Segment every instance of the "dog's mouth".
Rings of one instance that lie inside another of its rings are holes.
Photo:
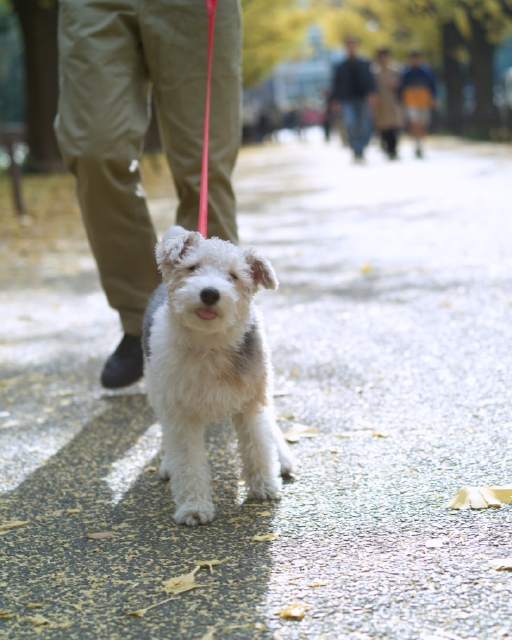
[[[199,317],[205,320],[212,320],[218,317],[216,313],[208,309],[198,309],[196,312]]]

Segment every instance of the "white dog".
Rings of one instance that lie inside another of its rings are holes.
[[[164,453],[159,477],[170,478],[175,505],[176,523],[195,525],[211,521],[214,515],[209,467],[204,446],[204,428],[209,422],[231,417],[235,428],[249,497],[262,500],[276,498],[281,487],[281,476],[292,473],[293,458],[274,417],[272,398],[272,367],[260,315],[252,299],[259,287],[276,290],[278,283],[270,263],[250,248],[242,250],[229,242],[214,238],[206,240],[197,232],[188,232],[180,227],[170,227],[156,248],[156,259],[164,281],[152,295],[145,315],[143,343],[146,360],[146,376],[149,400],[162,426]]]

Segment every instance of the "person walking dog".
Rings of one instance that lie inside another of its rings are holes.
[[[109,304],[119,312],[124,335],[116,350],[108,359],[101,375],[101,384],[111,389],[135,383],[144,374],[141,341],[143,315],[150,295],[161,281],[154,255],[156,236],[148,212],[146,198],[140,183],[139,161],[149,120],[149,103],[152,86],[164,146],[179,198],[176,223],[191,231],[197,229],[207,68],[207,14],[204,0],[157,0],[142,4],[136,0],[60,0],[59,37],[60,75],[60,96],[55,126],[57,138],[67,167],[76,176],[77,194],[86,230]],[[241,67],[241,26],[238,0],[219,0],[216,15],[211,96],[209,160],[208,235],[237,243],[235,200],[231,179],[240,141]]]
[[[345,41],[348,57],[335,67],[332,90],[332,97],[334,109],[341,110],[342,119],[348,133],[349,145],[353,152],[355,162],[361,164],[364,160],[364,151],[371,138],[372,132],[372,120],[371,109],[375,100],[375,82],[371,72],[369,61],[357,55],[358,42],[354,37],[348,37]]]

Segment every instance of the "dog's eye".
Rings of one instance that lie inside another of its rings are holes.
[[[234,280],[238,280],[238,279],[237,275],[231,272],[229,274],[232,279]]]
[[[196,270],[199,266],[200,265],[193,265],[188,267],[188,270],[192,272]]]

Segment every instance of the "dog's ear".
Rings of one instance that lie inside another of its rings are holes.
[[[160,270],[163,273],[164,268],[168,268],[173,266],[186,255],[187,252],[198,245],[202,238],[201,234],[197,232],[186,231],[172,236],[170,238],[164,239],[156,245],[155,251],[157,263]]]
[[[254,282],[257,287],[262,286],[267,289],[277,290],[279,284],[275,273],[269,261],[258,254],[251,246],[242,251],[248,265]]]

